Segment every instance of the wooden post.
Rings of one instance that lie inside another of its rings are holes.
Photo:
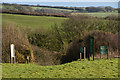
[[[88,59],[90,62],[90,52],[88,55]]]
[[[14,65],[15,63],[15,56],[14,58]]]
[[[11,64],[12,62],[12,56],[11,58]]]
[[[107,55],[107,60],[108,58],[108,53]]]
[[[81,59],[81,54],[83,53],[80,53],[80,61]]]
[[[107,60],[109,56],[110,55],[108,55],[110,51],[108,47],[107,54]]]
[[[102,59],[102,56],[100,52],[100,59]]]
[[[111,58],[111,51],[107,52],[109,53],[109,58]]]
[[[109,50],[108,49],[107,58],[108,59]]]
[[[95,50],[95,41],[93,37],[93,60],[94,62]]]
[[[86,53],[86,48],[84,46],[84,59],[85,61]]]

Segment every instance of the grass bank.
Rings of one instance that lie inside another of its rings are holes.
[[[34,64],[15,64],[3,63],[2,66],[3,74],[3,78],[118,78],[118,61],[117,57],[116,59],[111,58],[113,59],[100,59],[93,61],[87,61],[89,60],[83,61],[74,61],[70,63],[60,65],[50,66],[41,66]]]

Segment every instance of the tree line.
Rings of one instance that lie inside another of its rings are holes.
[[[71,7],[57,6],[48,6],[34,5],[29,5],[15,4],[4,3],[2,4],[3,6],[3,10],[10,10],[19,11],[32,12],[33,11],[43,13],[41,12],[51,13],[55,13],[60,14],[58,13],[65,14],[70,12],[63,10],[59,10],[60,9],[62,9],[71,10],[70,13],[75,12],[115,12],[119,9],[118,8],[114,8],[110,6],[102,7],[92,7],[94,6],[88,7]],[[43,8],[54,8],[58,9],[58,10],[50,9],[51,10],[45,9]],[[32,7],[38,7],[38,8],[34,10]],[[40,9],[39,8],[39,7],[44,7]]]

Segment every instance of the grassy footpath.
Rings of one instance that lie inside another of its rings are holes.
[[[100,59],[93,61],[87,61],[89,60],[83,61],[74,61],[70,63],[60,65],[50,66],[41,66],[33,64],[15,64],[3,63],[2,66],[3,74],[3,78],[118,78],[118,60],[117,58],[115,59]]]
[[[63,21],[67,18],[56,17],[42,16],[36,16],[22,15],[8,14],[2,14],[3,22],[3,24],[7,22],[9,22],[17,24],[19,26],[32,28],[32,29],[41,27],[47,29],[48,29],[56,23],[56,24],[60,25],[62,21]]]

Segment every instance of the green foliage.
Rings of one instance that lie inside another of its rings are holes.
[[[70,48],[71,42],[74,43],[74,41],[80,39],[80,40],[84,40],[84,36],[88,33],[94,30],[104,31],[105,32],[118,33],[118,21],[114,20],[109,20],[102,18],[97,18],[89,16],[83,15],[78,15],[72,16],[68,18],[49,17],[43,16],[27,16],[19,15],[3,14],[3,26],[5,22],[9,21],[13,22],[12,21],[18,25],[18,27],[22,26],[22,28],[29,27],[29,25],[31,29],[28,29],[29,33],[33,28],[34,30],[34,32],[28,34],[28,39],[30,43],[41,48],[47,49],[49,50],[56,51],[64,53],[66,53],[68,50],[68,54],[72,57],[74,58],[71,58],[68,56],[65,62],[70,58],[72,60],[70,61],[75,60],[79,58],[79,56],[80,55],[76,54],[80,52],[77,49],[80,47],[76,47],[75,43],[73,47],[76,48],[76,49],[72,51],[68,49]],[[104,39],[108,41],[110,39],[108,38],[103,36]],[[99,42],[99,38],[96,40],[98,40],[97,45]],[[112,45],[112,47],[115,46],[116,44],[115,42],[115,45]],[[49,29],[52,25],[52,27],[49,31]],[[45,28],[47,29],[42,29],[41,27]],[[71,56],[73,54],[75,54],[75,56]],[[105,40],[104,42],[106,44],[107,44]],[[58,23],[59,24],[54,24],[54,23]],[[71,52],[70,54],[69,51]],[[39,27],[40,25],[40,29]],[[97,34],[96,36],[98,36]],[[114,41],[113,39],[112,41]],[[82,43],[81,45],[83,45]],[[76,45],[78,46],[80,45]],[[34,20],[36,21],[33,21]],[[23,52],[24,54],[24,51]]]
[[[21,11],[28,12],[32,12],[34,10],[32,8],[28,6],[24,6],[18,5],[17,4],[13,5],[8,4],[8,5],[3,4],[2,6],[2,10],[15,11]]]
[[[112,20],[116,20],[116,21],[120,20],[119,14],[117,15],[110,15],[106,17],[105,18],[105,19]]]
[[[3,3],[2,8],[2,12],[5,13],[19,14],[20,14],[24,15],[22,14],[26,15],[24,14],[31,15],[40,15],[53,16],[57,16],[61,17],[59,16],[64,17],[70,14],[70,12],[63,10],[57,10],[50,8],[52,9],[48,8],[50,9],[44,8],[46,9],[40,8],[42,9],[38,8],[36,9],[31,7],[29,4],[28,6],[17,4],[7,4]]]
[[[68,46],[67,49],[68,50],[62,49],[64,50],[62,51],[66,54],[63,57],[62,61],[63,63],[72,61],[78,59],[80,55],[79,56],[80,50],[79,51],[80,46],[83,46],[87,47],[87,52],[86,56],[87,55],[89,54],[88,50],[89,52],[89,47],[88,43],[89,44],[88,40],[89,40],[88,36],[94,36],[95,38],[96,43],[95,44],[95,52],[99,53],[99,47],[102,45],[110,45],[108,46],[115,50],[118,49],[116,43],[115,41],[114,43],[114,37],[112,36],[116,36],[115,35],[111,33],[116,33],[117,35],[118,27],[118,21],[110,20],[106,20],[102,18],[103,19],[99,18],[96,18],[83,15],[75,15],[77,16],[72,16],[68,19],[62,23],[61,27],[58,27],[60,35],[61,35],[62,42],[65,42],[63,45],[63,49],[64,48],[65,45],[64,44],[67,43],[68,43],[69,48]],[[114,56],[115,58],[115,55]]]
[[[40,47],[43,48],[45,48],[51,50],[60,51],[65,53],[70,43],[76,39],[78,39],[78,38],[82,40],[84,40],[84,36],[85,36],[87,32],[89,32],[93,30],[98,30],[108,32],[117,33],[118,25],[118,21],[110,20],[106,20],[104,19],[91,17],[83,15],[75,15],[77,16],[72,16],[68,19],[67,19],[63,22],[62,22],[61,26],[55,24],[51,29],[53,30],[49,31],[48,31],[44,34],[40,33],[41,30],[39,29],[37,30],[40,30],[39,33],[37,33],[29,35],[28,40],[29,38],[30,43]]]
[[[36,34],[29,35],[28,38],[30,43],[34,45],[38,46],[42,48],[44,48],[55,51],[60,51],[60,48],[61,44],[59,40],[58,42],[58,40],[55,36],[50,33],[51,34],[43,34],[37,33],[39,34],[34,33]],[[53,36],[50,36],[51,35]]]
[[[63,10],[50,9],[43,8],[41,9],[35,9],[35,12],[41,13],[54,14],[60,14],[69,15],[70,13],[70,12]]]
[[[70,63],[60,65],[52,66],[41,66],[33,64],[29,63],[31,64],[15,64],[3,63],[2,66],[2,73],[3,71],[2,77],[5,78],[118,78],[118,61],[117,57],[116,59],[110,58],[112,59],[100,59],[93,61],[89,61],[87,60],[83,61],[83,60],[81,61],[77,60],[79,61],[74,61]]]
[[[79,34],[82,35],[82,33],[85,33],[85,31],[97,30],[101,30],[107,32],[118,33],[118,21],[111,20],[107,20],[99,18],[96,18],[84,15],[74,15],[76,16],[72,16],[68,19],[62,23],[62,29],[63,27],[62,31],[64,32],[65,31],[69,31],[64,33],[68,33],[73,32],[71,34],[72,36],[70,37],[75,36]]]

